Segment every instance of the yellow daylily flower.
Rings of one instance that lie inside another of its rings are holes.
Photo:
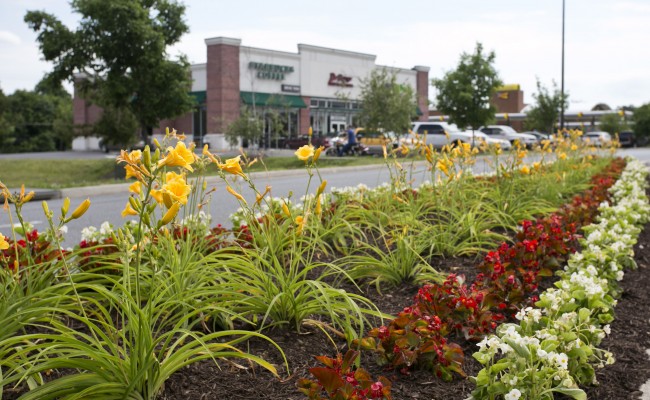
[[[175,147],[168,146],[167,153],[163,159],[159,161],[158,165],[159,167],[163,166],[178,167],[184,168],[193,173],[193,169],[191,165],[195,160],[195,155],[192,149],[187,148],[184,142],[178,141]]]
[[[121,213],[121,215],[123,218],[129,215],[135,216],[139,214],[138,213],[131,205],[128,201],[124,209]]]
[[[0,250],[5,250],[9,248],[10,247],[8,241],[7,241],[5,236],[3,236],[0,232]]]
[[[165,193],[169,195],[174,202],[178,202],[184,205],[187,204],[188,196],[191,191],[191,185],[188,185],[184,179],[173,179],[168,181],[163,185],[162,189]]]
[[[306,215],[304,217],[302,216],[297,216],[294,221],[296,223],[297,227],[297,233],[300,234],[302,233],[306,224],[307,220]]]
[[[131,165],[126,165],[125,168],[126,174],[124,179],[128,179],[132,177],[136,178],[138,180],[142,180],[142,174],[136,168]]]
[[[299,159],[304,161],[308,161],[309,158],[314,156],[314,149],[313,145],[305,145],[301,147],[294,153],[298,158]]]
[[[137,181],[132,184],[128,187],[129,192],[136,194],[140,194],[141,192],[141,182],[139,181]]]
[[[234,175],[243,175],[243,171],[240,164],[241,156],[239,155],[231,159],[227,159],[225,163],[219,163],[217,164],[221,170]]]
[[[165,175],[165,182],[168,183],[176,181],[180,181],[184,183],[186,182],[185,176],[183,174],[179,174],[175,172],[167,172]]]
[[[161,190],[153,189],[150,192],[151,197],[159,204],[161,204],[163,201],[163,193]]]

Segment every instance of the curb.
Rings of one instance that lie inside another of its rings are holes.
[[[58,199],[62,197],[60,190],[54,189],[30,188],[25,188],[25,193],[34,192],[34,197],[29,201],[38,201],[54,199]],[[12,193],[20,193],[20,189],[8,189]],[[3,201],[5,199],[3,195],[0,195],[0,200]]]

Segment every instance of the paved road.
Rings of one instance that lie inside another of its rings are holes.
[[[83,217],[68,224],[69,231],[65,245],[71,246],[79,242],[81,229],[88,226],[100,226],[105,220],[116,226],[121,226],[124,221],[120,214],[128,199],[128,183],[93,187],[68,189],[62,190],[62,196],[72,198],[72,209],[86,197],[91,199],[91,208]],[[322,169],[321,176],[328,181],[328,188],[352,186],[362,183],[370,187],[375,187],[389,180],[388,171],[383,164],[358,167],[336,168]],[[308,177],[305,170],[291,170],[266,173],[254,173],[252,177],[258,189],[262,190],[269,184],[272,188],[272,195],[283,198],[293,191],[293,199],[298,199],[305,193]],[[233,196],[226,192],[224,183],[215,178],[209,178],[209,187],[216,188],[208,205],[213,224],[221,223],[226,226],[231,226],[228,216],[234,212],[239,206]],[[32,202],[24,206],[23,213],[26,220],[33,222],[36,228],[42,231],[48,227],[43,215],[41,202]],[[626,149],[621,151],[621,155],[631,155],[650,164],[650,148]],[[424,163],[416,163],[412,173],[413,183],[418,184],[432,177],[425,170]],[[484,173],[490,170],[485,157],[480,157],[475,168],[475,173]],[[254,195],[240,179],[241,193],[250,202],[254,201]],[[0,232],[7,233],[10,225],[6,214],[1,214],[0,219]],[[62,204],[62,199],[48,200],[49,208],[58,212]],[[315,176],[309,191],[313,193],[320,182]]]

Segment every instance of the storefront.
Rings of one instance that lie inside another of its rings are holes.
[[[315,135],[332,135],[355,123],[355,118],[360,110],[361,83],[374,69],[385,68],[396,75],[398,83],[411,86],[417,95],[418,109],[424,111],[420,118],[426,121],[428,109],[428,67],[419,66],[409,69],[377,66],[373,55],[302,44],[298,44],[298,53],[292,53],[242,46],[239,39],[219,37],[206,39],[207,51],[207,64],[192,65],[193,86],[191,91],[199,103],[193,116],[192,133],[196,136],[222,135],[229,123],[238,118],[244,107],[264,121],[264,139],[260,145],[273,147],[279,138],[305,134],[311,125]]]

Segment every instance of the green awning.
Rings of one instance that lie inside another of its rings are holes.
[[[192,91],[191,93],[190,91],[190,96],[193,97],[197,104],[205,104],[206,100],[206,91]]]
[[[273,94],[254,92],[248,92],[242,91],[240,93],[241,99],[246,105],[265,106],[285,108],[307,108],[306,104],[300,96],[291,95]]]

